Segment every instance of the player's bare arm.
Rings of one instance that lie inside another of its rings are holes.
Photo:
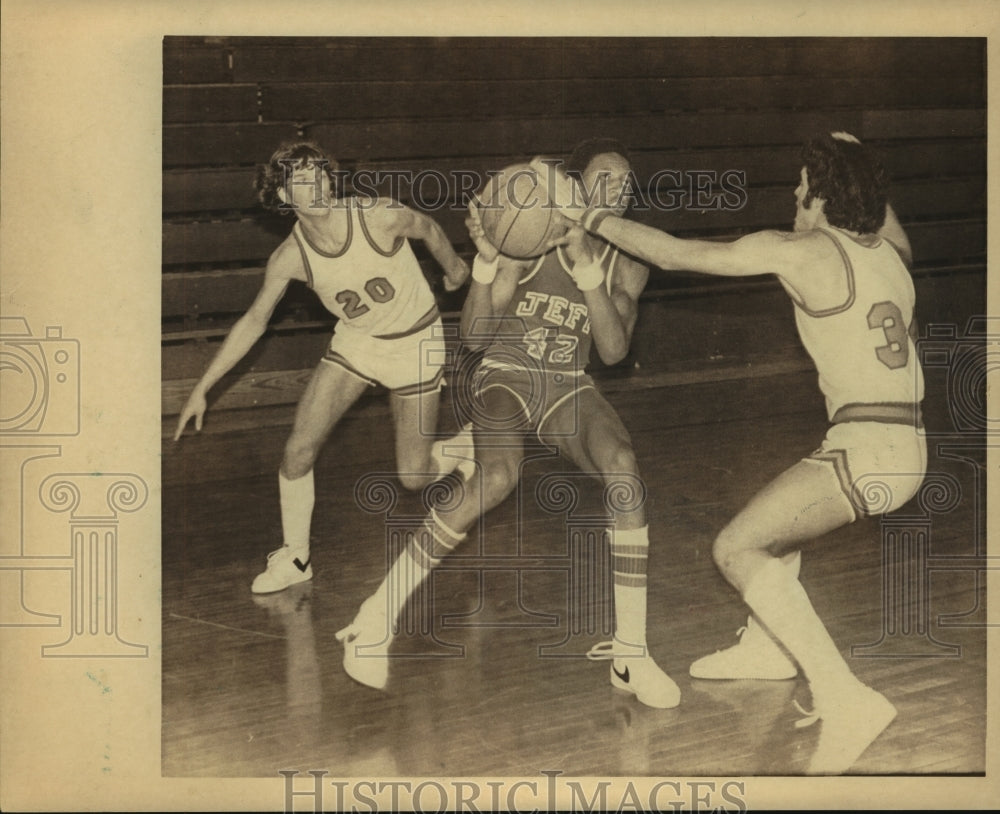
[[[469,275],[469,268],[463,259],[458,256],[440,225],[432,218],[396,202],[379,199],[366,214],[367,223],[377,233],[386,238],[385,243],[390,245],[398,238],[422,240],[444,272],[444,286],[447,291],[457,290],[465,283]]]
[[[649,274],[649,268],[630,257],[620,254],[616,263],[616,270],[612,278],[610,298],[621,319],[625,333],[626,345],[630,345],[637,319],[639,297],[647,285]]]
[[[887,204],[885,221],[878,233],[879,236],[893,244],[907,268],[912,269],[913,262],[912,249],[908,238],[891,205]]]
[[[637,257],[665,270],[687,270],[719,276],[741,277],[773,273],[782,276],[794,274],[800,263],[802,254],[799,234],[772,230],[759,232],[729,242],[678,238],[654,228],[610,215],[599,224],[597,234]]]
[[[763,231],[729,242],[678,238],[658,229],[622,218],[612,210],[599,208],[586,209],[578,184],[559,169],[547,165],[544,159],[536,158],[531,164],[548,190],[550,197],[568,222],[578,223],[591,232],[605,239],[641,260],[665,270],[685,270],[721,276],[750,276],[771,273],[781,276],[794,275],[801,262],[802,253],[797,245],[798,233]],[[552,245],[566,242],[556,240]]]
[[[604,363],[611,365],[621,361],[627,355],[638,313],[638,297],[645,285],[649,273],[644,266],[624,258],[619,257],[610,292],[603,286],[583,293],[588,308],[593,339],[599,356]]]
[[[580,226],[575,226],[551,243],[565,247],[566,253],[573,265],[571,275],[582,291],[588,310],[593,339],[600,358],[606,364],[616,364],[627,355],[637,315],[637,300],[647,281],[648,269],[627,257],[619,256],[617,271],[613,278],[610,293],[604,283],[604,272],[593,252],[591,243]]]
[[[298,248],[290,236],[274,251],[269,259],[262,285],[254,301],[243,316],[234,324],[219,350],[192,391],[179,417],[174,437],[175,441],[179,439],[188,421],[194,418],[196,431],[200,431],[207,406],[206,396],[210,389],[243,358],[265,331],[276,306],[284,294],[291,279],[306,280]]]
[[[730,242],[681,239],[648,227],[613,217],[609,217],[600,223],[598,233],[627,250],[665,269],[691,271],[719,276],[738,277],[775,274],[783,285],[796,300],[814,310],[821,310],[842,305],[849,293],[843,262],[837,249],[830,239],[820,231],[786,232],[771,230],[754,233]]]

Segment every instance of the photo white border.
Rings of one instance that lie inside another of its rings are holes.
[[[51,441],[61,447],[60,467],[68,472],[130,472],[149,485],[149,502],[142,510],[119,519],[120,634],[126,641],[149,645],[145,659],[40,659],[41,645],[51,644],[51,629],[0,629],[0,808],[5,811],[190,810],[256,810],[283,805],[283,779],[185,779],[160,777],[160,319],[162,40],[166,35],[229,36],[508,35],[709,36],[988,36],[988,65],[999,63],[996,37],[1000,6],[987,0],[940,2],[865,0],[861,2],[587,2],[334,2],[99,0],[5,0],[2,8],[0,178],[4,195],[0,228],[0,309],[5,316],[24,316],[36,332],[53,325],[81,344],[81,436]],[[749,808],[987,808],[999,799],[996,710],[989,710],[987,766],[995,767],[985,778],[745,778]],[[990,82],[989,134],[996,132],[996,91]],[[0,485],[0,498],[8,508],[17,486],[8,479]],[[987,159],[992,178],[997,167],[996,138],[991,138]],[[988,635],[990,664],[997,658],[997,628]],[[997,291],[991,274],[988,311],[995,314]],[[989,573],[990,601],[997,598],[998,574]],[[995,600],[988,602],[990,621],[1000,622]],[[990,184],[989,212],[999,203]],[[997,698],[995,675],[986,696]]]

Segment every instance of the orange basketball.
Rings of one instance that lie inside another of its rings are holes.
[[[491,179],[480,196],[481,205],[480,218],[486,237],[504,254],[514,258],[525,259],[538,256],[547,251],[547,242],[562,235],[566,230],[557,214],[557,209],[549,205],[547,192],[533,169],[527,163],[508,166]]]

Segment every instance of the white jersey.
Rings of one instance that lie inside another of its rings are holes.
[[[411,334],[433,322],[438,315],[435,299],[408,241],[400,236],[390,251],[383,250],[372,239],[364,219],[364,203],[348,198],[346,205],[348,220],[347,237],[343,248],[335,254],[326,253],[310,243],[300,223],[296,223],[292,233],[299,247],[310,287],[314,289],[326,308],[341,320],[337,328],[346,327],[375,337],[390,338]]]
[[[833,422],[848,420],[881,420],[909,409],[912,415],[919,415],[915,407],[923,398],[923,377],[910,330],[914,314],[914,288],[911,276],[892,244],[883,239],[870,246],[863,245],[838,229],[820,229],[834,242],[841,254],[849,292],[844,304],[821,311],[812,311],[794,295],[796,321],[802,342],[815,363],[819,374],[819,386],[825,397],[829,420]]]

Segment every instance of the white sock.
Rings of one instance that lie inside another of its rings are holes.
[[[784,555],[780,559],[792,579],[799,579],[801,564],[801,549]]]
[[[610,531],[614,585],[615,615],[615,634],[616,644],[631,645],[638,649],[632,654],[645,653],[646,639],[647,595],[648,525],[637,529],[625,530],[618,529]]]
[[[785,569],[792,579],[798,580],[801,564],[801,550],[782,555],[779,559]],[[748,625],[752,625],[755,623],[766,631],[766,627],[756,615],[751,615]]]
[[[301,477],[293,480],[287,479],[279,470],[279,491],[284,545],[291,549],[305,562],[309,556],[311,517],[315,500],[313,471],[311,470]]]
[[[751,577],[743,598],[758,617],[798,662],[814,690],[814,695],[821,695],[825,688],[853,678],[848,666],[813,607],[801,583],[791,577],[788,567],[776,558],[771,558]]]

